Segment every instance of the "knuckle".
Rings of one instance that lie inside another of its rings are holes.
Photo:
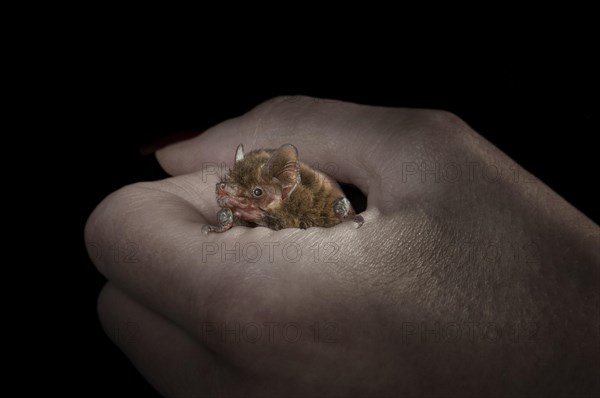
[[[451,112],[443,110],[427,110],[425,116],[430,124],[439,130],[444,131],[463,131],[469,129],[469,127],[466,122],[462,120],[459,116]]]

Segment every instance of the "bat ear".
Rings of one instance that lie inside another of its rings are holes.
[[[277,149],[264,167],[263,172],[267,178],[270,177],[275,179],[282,185],[282,198],[286,199],[290,196],[301,180],[300,171],[300,165],[298,159],[298,151],[292,144],[286,144]]]
[[[243,160],[244,158],[244,151],[243,144],[239,144],[236,151],[235,159],[235,163],[236,163]]]

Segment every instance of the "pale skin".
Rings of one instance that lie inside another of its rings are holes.
[[[157,390],[167,396],[575,396],[600,394],[599,310],[600,274],[600,228],[456,117],[441,111],[381,108],[307,98],[275,98],[240,117],[221,123],[196,138],[169,146],[156,154],[160,163],[173,177],[162,181],[139,183],[124,188],[107,197],[91,215],[85,230],[86,242],[96,248],[133,247],[130,258],[98,255],[103,251],[94,249],[92,260],[109,281],[99,297],[98,308],[101,321],[109,335]],[[361,229],[348,222],[329,228],[271,230],[264,228],[235,227],[221,234],[202,234],[202,226],[213,223],[219,208],[215,200],[216,165],[232,163],[232,153],[241,141],[254,148],[274,148],[291,141],[307,163],[326,169],[335,179],[356,185],[369,199]],[[113,330],[135,330],[127,339]]]

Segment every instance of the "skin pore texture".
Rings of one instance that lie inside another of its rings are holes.
[[[115,343],[158,391],[167,396],[595,396],[600,394],[599,334],[600,228],[452,114],[440,111],[373,107],[311,98],[279,98],[264,103],[241,117],[225,121],[197,137],[160,150],[156,157],[172,179],[132,184],[108,196],[90,216],[84,235],[89,246],[109,248],[132,241],[137,249],[132,262],[91,253],[93,262],[108,281],[97,302],[100,318],[106,330],[136,324],[136,341],[115,339]],[[234,227],[223,233],[202,235],[202,226],[213,223],[218,209],[214,189],[220,177],[213,165],[233,165],[232,149],[242,142],[250,148],[276,148],[292,142],[307,164],[333,164],[328,173],[338,181],[356,185],[369,199],[361,229],[345,222],[329,228],[281,229]]]

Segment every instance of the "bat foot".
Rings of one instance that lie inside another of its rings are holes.
[[[360,228],[364,222],[364,218],[359,215],[355,215],[354,210],[350,202],[347,198],[343,197],[336,200],[334,204],[334,211],[337,217],[342,221],[352,221],[356,223],[356,228]]]
[[[234,219],[233,214],[231,210],[227,208],[222,208],[217,214],[217,218],[218,226],[206,225],[202,226],[202,232],[206,235],[211,232],[218,233],[222,233],[228,230],[232,227],[234,223]]]
[[[361,227],[364,223],[364,218],[360,215],[356,215],[350,218],[355,222],[355,226],[357,229]]]

